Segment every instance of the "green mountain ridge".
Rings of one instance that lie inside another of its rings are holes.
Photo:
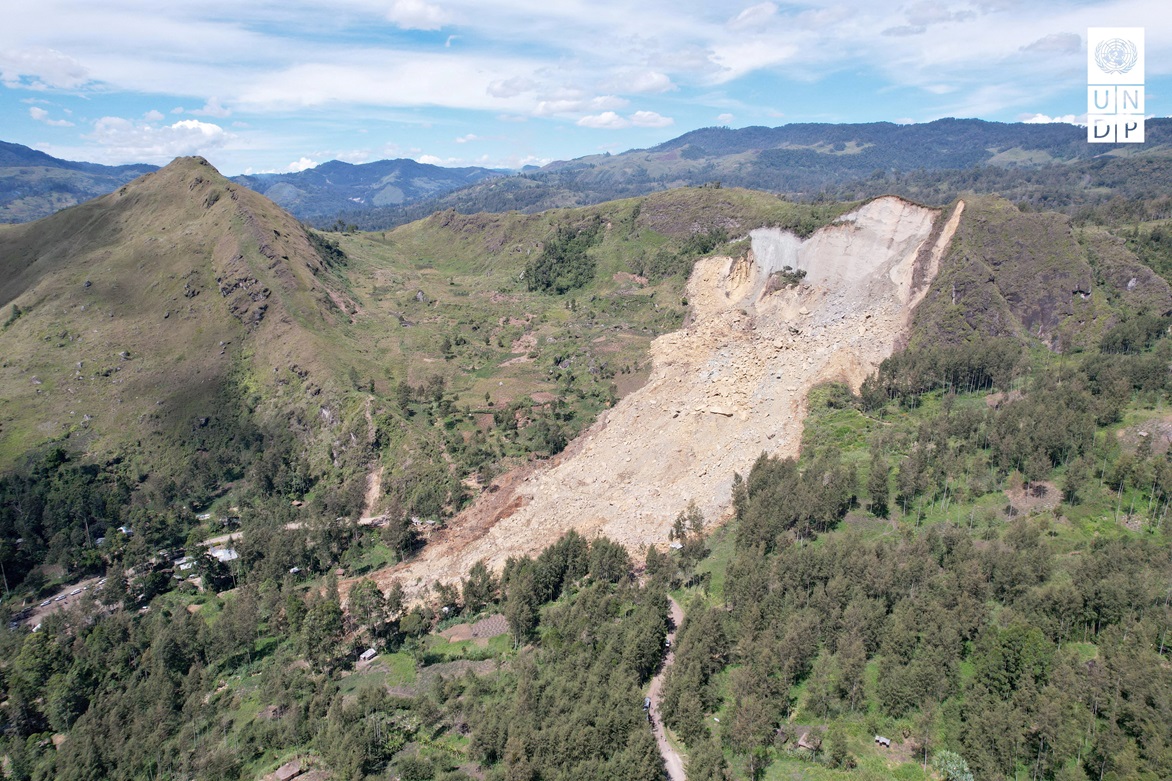
[[[1001,195],[1045,209],[1070,209],[1101,204],[1117,195],[1150,197],[1171,179],[1166,164],[1172,147],[1172,119],[1149,118],[1146,144],[1087,144],[1084,128],[1065,124],[1004,123],[951,118],[920,124],[867,123],[855,124],[797,123],[778,127],[706,128],[694,130],[650,148],[558,161],[516,174],[476,167],[445,168],[403,159],[357,164],[331,161],[302,172],[241,175],[234,180],[267,196],[298,217],[322,227],[352,224],[367,230],[384,230],[450,208],[465,212],[521,210],[527,212],[586,205],[678,187],[714,183],[770,191],[804,199],[859,200],[887,193],[942,207],[966,191]],[[152,166],[124,166],[115,168],[62,161],[13,143],[0,146],[0,221],[24,222],[108,191]],[[1142,176],[1134,175],[1144,164],[1149,168]]]

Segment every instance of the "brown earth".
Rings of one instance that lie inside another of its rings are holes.
[[[636,551],[648,545],[666,546],[672,520],[694,499],[709,523],[723,521],[729,508],[733,473],[746,474],[759,454],[797,455],[808,393],[818,383],[837,379],[857,388],[906,334],[912,309],[923,298],[956,229],[964,204],[960,203],[940,227],[941,213],[890,196],[872,201],[805,240],[773,228],[752,231],[752,251],[744,258],[713,257],[697,262],[686,292],[693,309],[689,325],[655,340],[651,347],[652,368],[646,384],[620,401],[555,459],[505,474],[414,559],[374,575],[383,588],[397,579],[411,597],[436,581],[457,582],[479,558],[498,570],[509,556],[535,554],[571,528],[590,538],[602,533]],[[770,276],[787,265],[808,272],[803,284],[770,292]]]

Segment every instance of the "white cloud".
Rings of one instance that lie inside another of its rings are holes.
[[[218,97],[212,96],[205,104],[203,108],[190,111],[189,113],[200,116],[209,116],[215,118],[225,118],[231,115],[232,111],[222,106]]]
[[[494,81],[489,84],[487,90],[488,94],[494,97],[501,98],[511,98],[532,91],[537,87],[536,83],[529,79],[521,77],[512,77],[512,78]]]
[[[711,58],[722,70],[712,79],[718,83],[726,83],[758,70],[767,69],[778,66],[791,60],[799,54],[804,54],[796,44],[780,42],[771,38],[761,38],[753,40],[743,40],[732,41],[717,48]]]
[[[489,86],[526,67],[527,63],[512,59],[448,53],[437,47],[436,53],[361,49],[348,50],[331,62],[307,60],[284,68],[275,68],[246,81],[230,99],[235,112],[280,112],[328,106],[448,107],[462,109],[479,109],[521,111],[532,105],[529,99],[514,97],[501,100],[492,96]]]
[[[1082,38],[1076,33],[1053,33],[1045,36],[1027,45],[1021,47],[1021,51],[1037,52],[1045,54],[1080,54],[1082,50]]]
[[[77,60],[51,48],[36,47],[16,50],[0,51],[0,79],[7,87],[24,87],[34,89],[46,89],[50,88],[73,89],[83,86],[90,81],[89,71]]]
[[[519,169],[526,166],[536,166],[540,167],[552,162],[552,158],[535,156],[536,155],[528,155],[526,156],[510,158],[502,162],[494,167],[510,168]]]
[[[370,150],[360,149],[362,150],[352,150],[340,152],[335,155],[336,159],[344,162],[353,163],[363,163],[369,160],[371,154]]]
[[[792,119],[868,119],[884,105],[857,99],[847,84],[885,91],[901,115],[1007,117],[1045,105],[1061,111],[1080,110],[1059,100],[1079,83],[1077,55],[1081,31],[1113,13],[1120,21],[1165,18],[1167,0],[1059,0],[1044,7],[1013,0],[906,0],[888,4],[850,0],[698,2],[647,0],[640,4],[501,0],[354,0],[251,4],[242,15],[223,2],[157,4],[143,14],[140,0],[92,5],[69,0],[39,0],[35,3],[9,3],[0,30],[0,81],[32,93],[31,89],[87,89],[89,117],[124,113],[105,101],[132,94],[149,105],[183,105],[203,111],[169,119],[198,118],[211,122],[228,107],[254,124],[255,132],[238,131],[262,160],[241,161],[276,170],[305,153],[359,141],[317,140],[310,133],[327,132],[326,110],[341,124],[371,121],[369,145],[377,159],[381,123],[402,122],[416,132],[422,119],[453,120],[428,113],[435,107],[486,112],[481,119],[528,117],[535,130],[516,153],[551,153],[552,141],[538,132],[539,116],[589,122],[626,121],[631,128],[637,96],[676,88],[696,113],[670,107],[677,124],[711,122],[712,112],[734,111],[740,123],[761,120],[784,101]],[[1157,63],[1172,63],[1168,40],[1148,31],[1149,80]],[[793,81],[803,82],[804,103],[784,97]],[[407,133],[401,143],[429,146],[425,136]],[[928,90],[941,83],[956,88],[946,96]],[[908,38],[879,32],[925,32]],[[266,114],[281,118],[282,124],[265,125]],[[441,31],[410,35],[397,28]],[[743,77],[763,73],[761,82]]]
[[[206,153],[224,146],[233,137],[220,126],[196,120],[182,120],[167,126],[132,121],[124,118],[107,116],[95,121],[93,132],[86,137],[104,147],[101,157],[107,160],[165,163],[176,157]]]
[[[569,98],[540,101],[533,112],[538,116],[548,116],[586,111],[604,111],[612,114],[614,109],[623,108],[629,104],[628,100],[612,95],[606,95],[587,99],[581,98]]]
[[[653,111],[639,110],[626,117],[621,116],[613,111],[605,111],[599,114],[583,116],[576,122],[578,126],[597,129],[621,129],[629,127],[641,127],[658,128],[667,127],[675,123],[673,118],[663,116]]]
[[[722,125],[727,125],[733,121],[734,115],[730,113],[722,113],[716,117],[716,121]]]
[[[733,30],[743,30],[760,27],[776,14],[778,8],[773,2],[764,2],[745,8],[735,17],[728,21],[727,26]]]
[[[1041,124],[1058,123],[1082,125],[1086,125],[1086,116],[1069,114],[1052,117],[1041,113],[1019,115],[1018,121],[1028,124]]]
[[[45,109],[35,106],[31,106],[28,111],[31,118],[50,126],[57,127],[71,127],[75,124],[67,120],[58,120],[50,119],[48,113]]]
[[[433,165],[440,165],[443,163],[443,159],[433,155],[425,154],[416,158],[416,161],[422,164]]]
[[[970,10],[954,11],[945,7],[939,0],[924,0],[906,9],[909,23],[916,26],[923,26],[955,21],[966,21],[975,17],[976,13]]]
[[[659,128],[671,126],[674,122],[673,118],[662,116],[656,112],[641,110],[633,113],[630,117],[631,124],[638,127],[644,127]]]
[[[678,89],[669,76],[657,70],[640,70],[632,71],[628,70],[619,73],[607,84],[607,88],[616,92],[645,94],[666,92]]]
[[[621,129],[630,126],[630,121],[620,116],[616,113],[612,111],[606,111],[596,115],[588,115],[581,118],[577,121],[577,125],[584,127],[599,129]]]
[[[404,29],[431,30],[439,30],[448,20],[448,15],[438,6],[427,3],[422,0],[394,0],[387,17],[391,22]]]
[[[298,160],[287,165],[287,170],[294,173],[303,171],[315,167],[320,164],[316,161],[303,156]]]
[[[475,134],[469,133],[467,135],[455,138],[455,142],[461,144],[472,142],[480,139],[480,137]]]
[[[160,112],[153,109],[143,114],[144,119],[150,122],[157,122],[163,120],[165,116]]]

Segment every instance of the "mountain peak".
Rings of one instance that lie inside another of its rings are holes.
[[[235,376],[272,377],[274,366],[316,367],[329,360],[316,346],[315,330],[347,318],[345,294],[331,290],[329,268],[314,242],[295,219],[262,196],[226,179],[203,157],[185,157],[125,184],[113,193],[0,233],[0,305],[22,313],[3,334],[9,370],[0,377],[0,396],[7,399],[14,412],[45,421],[43,428],[26,431],[14,453],[68,430],[78,416],[89,415],[86,436],[95,452],[115,452],[124,441],[181,431],[195,411],[203,418],[213,413]],[[69,332],[55,352],[43,351],[44,333],[60,333],[61,316],[68,314]],[[33,386],[24,372],[35,373],[45,384]]]

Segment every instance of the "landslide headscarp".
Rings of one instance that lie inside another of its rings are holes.
[[[808,393],[819,382],[838,379],[857,387],[894,349],[907,330],[910,314],[935,274],[960,219],[963,202],[948,215],[892,197],[874,200],[803,240],[775,228],[752,231],[752,251],[742,258],[714,257],[697,262],[686,291],[693,310],[692,323],[652,344],[653,367],[648,383],[607,412],[558,459],[526,475],[514,476],[497,492],[489,493],[454,521],[445,536],[429,544],[419,558],[381,574],[380,580],[399,579],[410,593],[435,580],[455,581],[479,558],[498,568],[509,556],[535,553],[572,527],[588,537],[601,533],[632,548],[665,543],[673,518],[693,499],[710,521],[720,517],[729,506],[733,471],[746,472],[761,452],[793,456],[798,449]],[[803,284],[787,287],[777,273],[787,266],[807,272]]]

